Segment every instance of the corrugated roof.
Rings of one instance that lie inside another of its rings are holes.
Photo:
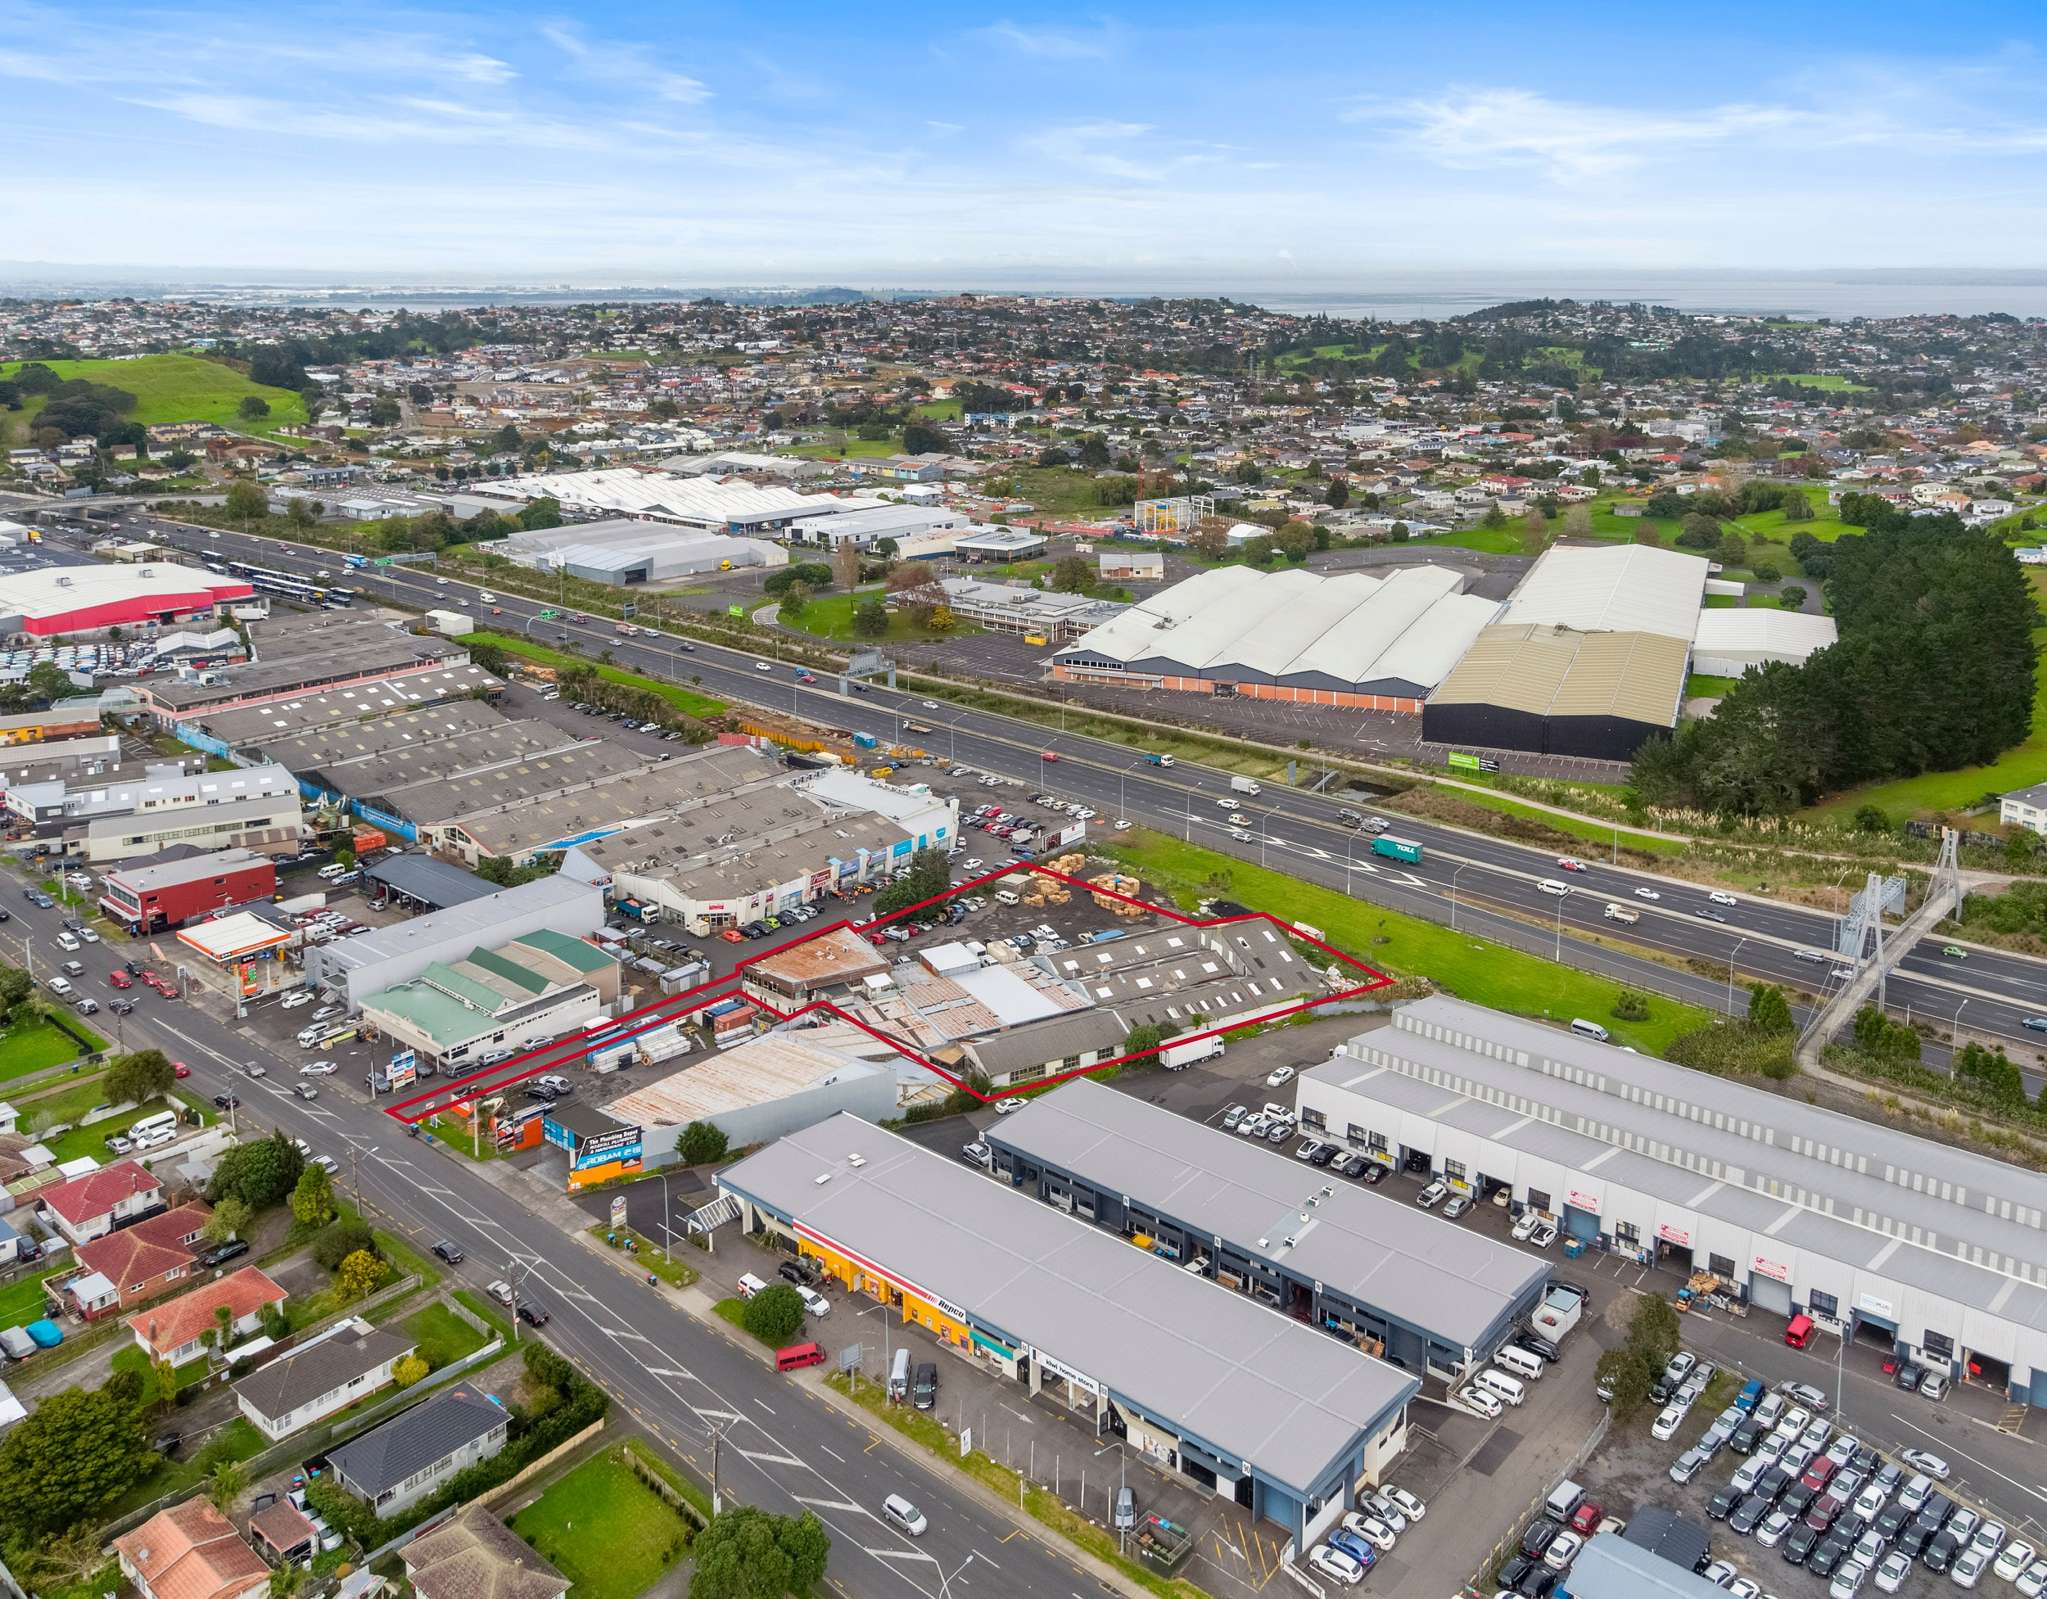
[[[1650,546],[1630,544],[1592,547],[1553,544],[1530,569],[1500,618],[1504,624],[1546,623],[1588,632],[1623,631],[1652,633],[1690,641],[1702,606],[1709,565],[1705,558]]]
[[[1689,640],[1640,632],[1580,632],[1564,627],[1499,623],[1485,628],[1430,698],[1431,705],[1484,704],[1546,717],[1615,716],[1668,728],[1675,722],[1690,654]]]
[[[1833,617],[1790,612],[1775,607],[1705,608],[1699,614],[1693,642],[1700,653],[1719,651],[1758,651],[1802,657],[1837,642],[1838,630]]]

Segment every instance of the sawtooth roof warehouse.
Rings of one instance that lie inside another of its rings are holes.
[[[831,1275],[930,1329],[947,1348],[1058,1398],[1165,1465],[1276,1522],[1304,1548],[1342,1514],[1354,1485],[1377,1482],[1405,1444],[1406,1406],[1420,1386],[1409,1374],[1034,1201],[959,1164],[843,1112],[792,1135],[717,1173],[718,1186],[740,1206],[742,1224],[818,1260]]]
[[[2047,1177],[1781,1095],[1675,1066],[1462,1002],[1436,997],[1398,1007],[1390,1026],[1360,1034],[1298,1080],[1302,1124],[1394,1165],[1422,1155],[1436,1174],[1481,1196],[1505,1183],[1516,1199],[1558,1216],[1565,1233],[1620,1249],[1669,1255],[1734,1283],[1756,1308],[1785,1316],[1802,1309],[1824,1328],[1903,1351],[1930,1368],[2006,1391],[2017,1403],[2047,1403]]]

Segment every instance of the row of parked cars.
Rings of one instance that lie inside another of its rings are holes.
[[[1706,1515],[1827,1582],[1830,1599],[1853,1599],[1867,1588],[1897,1594],[1917,1564],[1964,1589],[1972,1588],[1991,1570],[2033,1599],[2047,1589],[2047,1560],[2027,1543],[2010,1541],[2006,1527],[1941,1494],[1937,1485],[1951,1474],[1947,1461],[1925,1450],[1906,1449],[1890,1460],[1851,1433],[1837,1432],[1823,1416],[1827,1397],[1807,1384],[1788,1384],[1773,1392],[1751,1379],[1668,1470],[1680,1486],[1696,1479],[1723,1449],[1743,1460],[1726,1483],[1709,1495]],[[1658,1382],[1671,1398],[1651,1430],[1657,1438],[1669,1438],[1713,1374],[1711,1367],[1682,1352]],[[1761,1587],[1722,1560],[1706,1571],[1730,1591],[1758,1599]]]
[[[1400,1535],[1426,1516],[1426,1504],[1411,1492],[1396,1486],[1360,1490],[1353,1509],[1344,1512],[1340,1526],[1329,1533],[1327,1540],[1310,1551],[1306,1562],[1315,1573],[1343,1587],[1353,1586],[1362,1581],[1382,1554],[1394,1548]]]

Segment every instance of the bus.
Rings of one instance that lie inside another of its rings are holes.
[[[166,1111],[141,1118],[128,1127],[127,1136],[137,1149],[153,1148],[172,1141],[176,1135],[178,1122],[177,1113]]]
[[[209,569],[242,579],[259,591],[315,608],[339,609],[349,607],[356,598],[356,591],[325,580],[313,579],[232,557],[208,553],[204,560]]]

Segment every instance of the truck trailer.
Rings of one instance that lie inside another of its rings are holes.
[[[1399,838],[1389,834],[1380,834],[1372,840],[1371,853],[1411,864],[1418,863],[1423,859],[1424,851],[1422,845],[1416,842]]]
[[[1200,1061],[1214,1058],[1224,1054],[1225,1041],[1220,1034],[1183,1043],[1168,1043],[1160,1049],[1158,1057],[1161,1065],[1168,1070],[1182,1070]]]

